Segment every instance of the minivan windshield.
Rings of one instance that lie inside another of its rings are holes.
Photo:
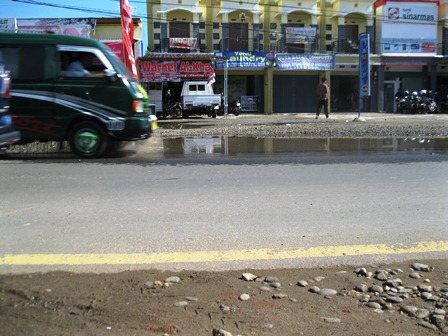
[[[107,50],[106,51],[108,58],[115,68],[119,74],[123,75],[127,80],[131,82],[135,82],[137,81],[133,74],[130,71],[110,48],[106,46]]]

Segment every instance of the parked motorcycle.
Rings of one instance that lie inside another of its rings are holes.
[[[241,104],[238,100],[234,100],[228,104],[228,113],[237,116],[241,113]],[[222,105],[218,107],[217,106],[218,111],[217,114],[220,115],[224,115],[224,106]]]
[[[162,113],[162,118],[165,119],[168,117],[170,117],[174,119],[178,117],[182,117],[182,106],[180,102],[176,102],[171,104],[170,104],[165,107]]]
[[[229,113],[234,114],[236,116],[238,116],[241,112],[241,103],[237,100],[233,100],[229,105]]]

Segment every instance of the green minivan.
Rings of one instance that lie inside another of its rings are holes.
[[[21,133],[20,144],[37,141],[41,142],[54,141],[68,141],[73,152],[82,158],[91,158],[103,156],[108,150],[116,147],[123,141],[143,140],[151,136],[150,106],[147,93],[112,50],[97,40],[54,34],[5,33],[0,33],[0,57],[11,76],[11,104],[10,111],[14,121],[14,128]]]

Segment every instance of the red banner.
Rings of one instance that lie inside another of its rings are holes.
[[[207,61],[201,61],[169,60],[163,61],[154,60],[150,61],[143,61],[139,62],[139,67],[141,79],[144,82],[156,82],[170,80],[199,79],[205,79],[209,80],[214,77],[215,73],[211,62]]]
[[[134,27],[133,23],[129,4],[127,0],[120,0],[121,23],[122,27],[123,48],[124,54],[124,63],[133,74],[138,79],[137,71],[132,47],[134,39]]]

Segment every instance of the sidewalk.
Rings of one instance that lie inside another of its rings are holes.
[[[219,115],[216,119],[205,116],[193,116],[187,119],[158,119],[159,124],[163,129],[163,124],[179,123],[198,124],[205,124],[210,125],[227,123],[231,124],[252,125],[298,123],[320,123],[327,122],[331,123],[348,122],[354,122],[359,116],[358,112],[334,112],[327,120],[323,114],[317,119],[315,119],[315,113],[276,113],[268,115],[264,114],[243,114],[236,116],[229,114],[227,117]],[[372,112],[364,112],[360,114],[362,122],[370,123],[407,124],[446,124],[448,128],[448,114],[424,114],[418,115]]]

